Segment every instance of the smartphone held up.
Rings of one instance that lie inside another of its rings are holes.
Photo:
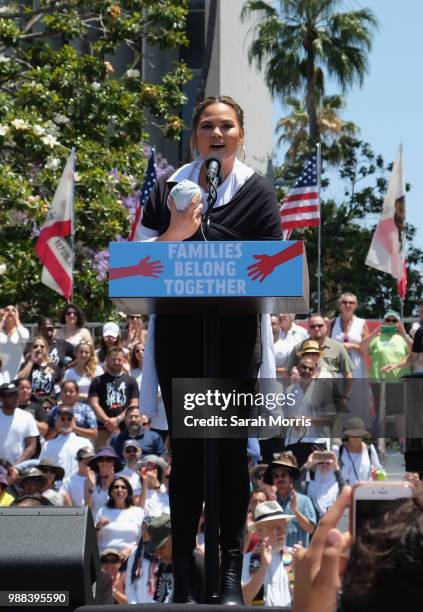
[[[400,482],[375,481],[360,483],[354,486],[352,492],[350,514],[350,531],[354,538],[357,538],[364,523],[370,520],[376,519],[400,501],[414,496],[415,492],[414,485],[410,482]]]

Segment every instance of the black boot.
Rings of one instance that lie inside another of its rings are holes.
[[[173,559],[173,569],[174,585],[172,603],[196,604],[194,582],[195,566],[192,554],[188,556],[181,556],[177,559]]]
[[[241,586],[241,580],[243,561],[243,555],[238,551],[228,551],[223,554],[221,570],[221,594],[220,601],[221,605],[243,605],[243,598]]]

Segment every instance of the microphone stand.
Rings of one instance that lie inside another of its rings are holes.
[[[219,182],[219,176],[217,176],[212,179],[208,177],[207,178],[209,189],[208,193],[207,202],[208,206],[203,218],[203,234],[206,240],[208,239],[210,222],[210,214],[216,202],[217,196],[217,189]]]
[[[205,510],[205,559],[204,563],[205,571],[205,604],[219,604],[219,567],[220,563],[219,546],[219,473],[218,440],[214,438],[204,438],[204,488]],[[217,307],[211,304],[205,308],[203,319],[204,379],[216,379],[219,374],[219,351],[220,321]],[[214,180],[209,180],[208,205],[206,212],[203,218],[203,237],[208,240],[210,224],[210,213],[216,202],[219,177],[215,176]]]

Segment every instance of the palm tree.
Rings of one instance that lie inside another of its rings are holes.
[[[260,70],[265,63],[265,80],[273,95],[292,96],[298,94],[304,94],[309,124],[309,137],[312,142],[317,142],[319,138],[319,127],[317,117],[318,98],[324,94],[324,82],[325,72],[339,82],[343,92],[356,82],[362,85],[367,69],[367,55],[371,48],[372,40],[372,29],[377,27],[377,20],[371,11],[367,9],[345,12],[337,12],[343,0],[279,0],[279,9],[273,7],[271,2],[260,0],[247,0],[240,16],[244,19],[253,14],[258,16],[258,20],[253,27],[254,38],[249,50],[249,61],[256,64]]]
[[[358,128],[354,122],[344,120],[339,116],[339,112],[345,105],[343,98],[337,94],[332,96],[325,96],[318,102],[317,113],[317,122],[324,159],[330,163],[335,164],[343,160],[350,151],[350,145],[357,141],[354,137],[358,133]],[[293,163],[298,157],[307,158],[311,150],[308,131],[309,125],[309,119],[306,107],[298,98],[290,97],[284,101],[291,109],[290,113],[278,121],[275,132],[280,133],[278,144],[284,142],[290,144],[285,157],[288,163]]]

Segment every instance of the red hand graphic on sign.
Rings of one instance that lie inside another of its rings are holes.
[[[252,256],[257,260],[257,262],[248,266],[248,276],[254,281],[262,282],[265,278],[271,274],[276,267],[302,254],[303,252],[303,244],[300,240],[285,249],[271,256],[264,254]]]
[[[160,260],[149,261],[151,258],[150,254],[139,261],[137,265],[109,269],[109,281],[132,276],[138,276],[158,278],[161,273],[163,273],[164,268]]]

